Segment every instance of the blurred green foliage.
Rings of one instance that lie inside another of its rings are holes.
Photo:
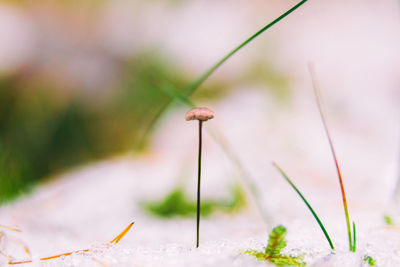
[[[167,195],[164,200],[152,202],[145,202],[142,206],[148,213],[161,218],[184,217],[196,217],[196,202],[191,200],[185,193],[182,187],[179,186]],[[206,217],[210,216],[213,212],[220,211],[230,213],[238,212],[241,209],[246,206],[246,202],[245,195],[242,189],[238,184],[231,188],[231,200],[222,201],[202,200],[201,203],[201,216]]]
[[[255,60],[243,74],[241,80],[247,83],[257,83],[266,86],[277,99],[283,102],[288,101],[291,95],[290,86],[290,77],[278,70],[271,64],[267,62],[259,60]]]
[[[187,81],[182,72],[168,60],[154,53],[144,53],[135,57],[124,66],[124,78],[120,88],[115,88],[115,93],[106,101],[96,103],[96,94],[90,103],[78,96],[74,96],[66,99],[59,96],[56,92],[61,91],[56,88],[47,88],[45,81],[34,85],[27,85],[23,77],[17,75],[0,78],[0,204],[11,199],[21,193],[28,191],[35,182],[55,172],[93,160],[134,149],[139,144],[151,120],[169,101],[169,97],[162,92],[159,87],[164,80],[178,88],[182,88]]]
[[[89,100],[80,94],[68,94],[65,89],[57,88],[51,83],[42,78],[30,77],[23,72],[0,78],[0,204],[10,200],[21,194],[28,192],[40,180],[62,170],[113,155],[130,151],[141,151],[146,149],[155,120],[164,112],[171,101],[171,88],[182,94],[192,78],[183,70],[174,64],[174,60],[152,51],[139,53],[127,61],[119,61],[122,77],[117,88],[109,88],[112,93],[106,100],[98,101],[95,91]],[[211,79],[193,97],[196,101],[222,98],[228,94],[233,85],[231,80]],[[204,203],[203,212],[207,212],[207,205],[215,206],[215,203]],[[86,88],[77,88],[82,91]]]

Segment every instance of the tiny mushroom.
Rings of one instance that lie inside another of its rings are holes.
[[[208,108],[204,107],[198,107],[192,109],[188,111],[185,117],[187,122],[188,121],[193,120],[198,120],[199,122],[199,138],[198,161],[198,175],[197,198],[197,211],[196,238],[196,247],[199,247],[199,235],[200,213],[200,193],[201,171],[201,162],[202,140],[202,124],[203,122],[208,120],[214,118],[214,114],[213,111]]]
[[[214,112],[208,108],[204,107],[197,107],[190,110],[186,113],[186,121],[194,120],[205,121],[214,118]]]

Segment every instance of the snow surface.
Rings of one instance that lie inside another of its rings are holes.
[[[239,152],[251,149],[250,153],[238,153],[259,191],[264,211],[269,215],[270,221],[263,220],[253,205],[237,214],[217,214],[201,221],[201,241],[199,250],[195,248],[195,219],[160,220],[147,214],[140,208],[143,201],[162,199],[181,180],[194,199],[196,164],[196,124],[183,121],[184,110],[177,109],[166,116],[153,143],[153,152],[145,155],[128,155],[71,171],[43,184],[32,194],[0,208],[0,222],[4,225],[21,229],[21,234],[4,229],[0,238],[2,252],[19,260],[27,259],[27,255],[23,252],[21,242],[29,248],[33,256],[33,266],[263,266],[267,264],[242,253],[247,249],[261,250],[266,246],[270,229],[279,224],[285,225],[288,230],[286,253],[294,255],[306,254],[305,260],[313,266],[361,266],[366,255],[373,257],[382,266],[396,266],[400,260],[400,228],[385,226],[383,218],[387,201],[391,192],[394,178],[383,177],[379,180],[370,180],[363,177],[352,177],[346,173],[358,173],[352,168],[352,163],[342,163],[350,167],[343,173],[349,201],[351,219],[357,224],[357,253],[348,252],[347,236],[339,189],[335,173],[324,172],[325,164],[332,163],[326,140],[315,138],[313,145],[300,143],[296,133],[286,132],[290,120],[273,120],[268,126],[258,127],[265,118],[250,109],[242,110],[236,117],[252,117],[252,120],[241,119],[242,127],[229,128],[232,123],[227,117],[231,116],[235,106],[251,102],[255,110],[262,110],[274,101],[262,92],[256,90],[245,94],[238,92],[215,106],[216,118],[204,125],[212,130],[227,129],[225,137],[232,149]],[[240,179],[241,173],[210,135],[205,133],[202,192],[204,198],[227,198],[229,185]],[[276,157],[317,211],[331,236],[336,247],[334,254],[330,249],[322,233],[303,203],[269,163]],[[274,142],[281,135],[285,135],[288,143],[298,146],[297,156],[284,155],[287,151],[279,152],[279,147]],[[118,245],[104,246],[133,220],[136,224]],[[87,253],[79,253],[43,262],[39,258],[87,248],[92,250]],[[294,120],[309,120],[307,111],[299,108]],[[245,142],[239,141],[244,129],[251,130]],[[312,164],[321,154],[324,158],[319,165]],[[316,122],[310,132],[314,130],[323,136]],[[0,258],[2,264],[7,263],[7,258]],[[270,138],[259,138],[265,133]],[[334,136],[342,134],[336,130]],[[360,135],[360,139],[371,137]],[[359,152],[372,149],[368,147]]]
[[[262,266],[267,264],[240,252],[250,249],[261,250],[266,246],[271,228],[281,223],[288,228],[286,253],[295,255],[306,254],[305,259],[310,266],[367,266],[362,260],[367,254],[376,260],[378,266],[400,266],[400,228],[386,226],[382,217],[388,213],[398,224],[399,220],[398,206],[391,201],[396,181],[398,142],[399,56],[398,7],[395,1],[324,1],[311,1],[269,33],[267,40],[279,45],[271,52],[264,39],[260,39],[228,64],[224,71],[215,75],[235,75],[242,70],[238,61],[247,58],[250,63],[255,50],[257,56],[275,60],[283,72],[291,74],[291,97],[289,102],[279,102],[263,84],[237,87],[233,94],[219,103],[205,103],[215,111],[216,117],[205,124],[202,198],[227,198],[229,186],[237,180],[246,186],[249,178],[256,186],[267,220],[263,219],[252,201],[246,209],[237,214],[217,214],[201,221],[200,248],[195,250],[195,219],[161,220],[148,215],[140,208],[143,201],[161,199],[175,186],[182,181],[194,199],[196,189],[197,124],[184,121],[185,108],[171,109],[160,124],[150,152],[144,155],[126,155],[63,173],[41,185],[31,194],[0,208],[0,224],[21,229],[21,233],[0,228],[0,252],[19,260],[27,259],[23,244],[30,250],[34,261],[29,266]],[[341,166],[349,204],[350,216],[357,226],[357,253],[348,252],[347,233],[339,187],[329,148],[316,107],[306,66],[310,60],[315,63],[331,132]],[[274,160],[287,172],[315,209],[328,230],[336,248],[335,252],[331,251],[322,233],[304,204],[271,165]],[[206,67],[216,60],[207,58],[199,47],[186,38],[182,46],[200,49],[198,53],[181,53],[177,59],[186,62],[199,62]],[[255,14],[257,25],[247,25],[246,28],[257,29],[266,19],[263,10],[267,9],[271,16],[281,11],[268,9],[262,0],[252,10],[246,9],[247,14]],[[208,132],[222,134],[228,146],[242,164],[242,169],[232,162]],[[136,224],[117,246],[104,246],[133,220]],[[39,261],[40,258],[91,247],[91,253],[80,253],[47,261]],[[182,32],[174,30],[166,35],[174,48]],[[224,52],[237,44],[238,40],[231,40],[217,48]],[[187,6],[176,13],[183,12],[179,18],[183,20],[185,12],[197,9]],[[235,13],[241,11],[243,3],[239,1],[234,6]],[[7,265],[7,258],[0,256],[0,265]],[[208,12],[203,5],[202,16]],[[247,29],[239,38],[247,36]],[[193,24],[199,15],[193,15]]]

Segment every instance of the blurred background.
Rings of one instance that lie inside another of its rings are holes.
[[[231,24],[240,14],[243,23],[255,8],[242,2],[230,3],[221,1],[217,3],[193,1],[46,1],[1,1],[0,7],[0,204],[22,193],[27,192],[37,181],[75,166],[129,152],[145,151],[152,131],[151,126],[157,116],[163,112],[171,99],[161,88],[167,82],[180,90],[220,57],[241,38],[251,33],[245,28],[250,21],[232,28]],[[240,74],[234,78],[222,76],[206,84],[196,95],[195,99],[201,101],[221,98],[229,92],[234,84],[253,79],[262,80],[271,85],[280,98],[285,98],[288,88],[287,77],[252,54],[252,64],[240,68]],[[234,12],[225,12],[228,7]],[[269,72],[271,77],[263,77]]]
[[[71,1],[49,0],[21,0],[0,2],[0,203],[4,203],[30,191],[37,182],[76,167],[90,163],[132,153],[142,155],[153,154],[152,135],[160,130],[157,118],[161,118],[172,109],[180,112],[182,119],[186,109],[179,103],[170,104],[171,96],[165,89],[165,84],[181,90],[229,51],[257,30],[295,4],[295,1],[262,1],[132,0],[97,0]],[[398,150],[398,110],[400,95],[400,39],[399,28],[400,18],[398,1],[371,0],[367,1],[310,1],[296,12],[264,34],[236,55],[212,76],[191,98],[195,103],[218,107],[229,128],[223,128],[245,164],[257,175],[257,168],[266,164],[273,158],[286,162],[296,173],[309,172],[303,169],[304,165],[311,166],[320,155],[311,151],[327,151],[308,130],[315,124],[316,129],[322,130],[315,108],[307,66],[308,61],[315,64],[332,123],[338,130],[338,146],[342,148],[344,161],[352,161],[352,167],[358,168],[357,177],[379,175],[389,172],[388,184],[395,185],[396,157]],[[249,111],[244,119],[252,126],[241,127],[228,111],[233,110]],[[305,149],[312,154],[309,159],[303,159]],[[264,150],[255,152],[260,143],[264,144]],[[256,102],[261,98],[267,99],[266,105]],[[263,152],[266,159],[256,161]],[[228,135],[239,130],[235,138]],[[259,140],[253,144],[246,139]],[[261,113],[256,110],[257,105],[262,108]]]
[[[170,99],[160,89],[160,84],[167,81],[180,88],[193,78],[193,71],[185,71],[181,63],[159,43],[165,34],[160,25],[169,13],[176,11],[180,3],[176,1],[78,1],[3,1],[0,5],[0,103],[0,204],[28,190],[37,181],[72,167],[127,152],[146,148],[146,132],[152,121]]]

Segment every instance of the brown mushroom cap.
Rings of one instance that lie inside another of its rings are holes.
[[[197,107],[192,109],[187,112],[185,117],[186,121],[193,120],[206,121],[210,119],[214,118],[214,112],[208,108],[204,107]]]

